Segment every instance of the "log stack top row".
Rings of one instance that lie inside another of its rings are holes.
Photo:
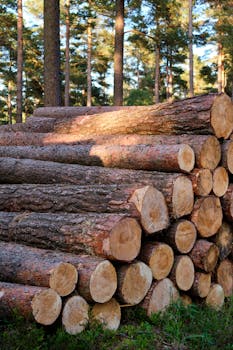
[[[0,127],[0,272],[0,314],[8,313],[18,292],[19,300],[26,292],[25,307],[31,313],[29,305],[36,292],[30,285],[55,291],[60,298],[54,300],[57,313],[61,312],[61,299],[77,290],[79,299],[71,299],[66,308],[72,311],[63,315],[64,323],[69,324],[70,318],[77,318],[77,325],[66,326],[72,334],[84,329],[79,325],[87,319],[88,303],[97,303],[92,310],[97,315],[106,315],[104,321],[116,328],[119,324],[120,306],[139,304],[146,309],[148,314],[161,310],[180,295],[197,302],[203,300],[210,305],[219,307],[233,291],[233,254],[232,250],[233,188],[231,181],[233,170],[233,104],[226,94],[209,94],[170,103],[164,103],[152,106],[118,107],[56,107],[38,108],[26,123]],[[72,314],[76,304],[83,317]],[[106,313],[106,309],[114,309],[115,315]],[[18,302],[17,306],[23,310],[24,306]],[[17,291],[14,297],[14,285]],[[119,320],[113,323],[115,316]]]

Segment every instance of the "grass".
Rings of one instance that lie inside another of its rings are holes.
[[[146,350],[209,350],[233,350],[233,297],[227,301],[222,309],[218,311],[204,306],[192,305],[186,307],[180,303],[173,304],[168,308],[166,312],[152,315],[149,319],[141,308],[123,308],[123,312],[121,325],[118,331],[103,330],[100,325],[96,325],[75,336],[69,335],[59,326],[44,327],[34,323],[25,322],[21,317],[15,316],[13,320],[9,321],[1,321],[0,326],[0,349],[3,350]]]

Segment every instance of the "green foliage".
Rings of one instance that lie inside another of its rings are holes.
[[[149,105],[153,104],[153,96],[151,92],[147,90],[143,90],[131,89],[129,95],[125,100],[125,104],[129,106],[138,105]]]

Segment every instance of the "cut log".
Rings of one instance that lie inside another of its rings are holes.
[[[54,131],[61,133],[78,133],[82,135],[130,134],[134,133],[143,134],[178,134],[189,133],[206,134],[213,133],[219,138],[228,138],[233,130],[233,107],[230,98],[225,94],[218,95],[214,94],[209,94],[170,103],[166,103],[149,106],[132,107],[132,114],[129,108],[125,110],[97,114],[89,116],[81,116],[70,118],[65,118],[57,119],[54,126]]]
[[[221,199],[222,208],[225,216],[231,223],[233,220],[233,184],[230,184],[227,191],[223,197]]]
[[[0,133],[10,133],[23,132],[48,133],[52,131],[53,131],[54,125],[54,118],[45,118],[29,117],[25,123],[18,123],[11,125],[1,125],[0,128]]]
[[[180,297],[181,300],[183,305],[186,306],[191,305],[193,303],[192,299],[189,295],[185,294],[181,294]]]
[[[190,257],[186,255],[180,255],[175,257],[174,263],[170,274],[170,279],[176,284],[179,289],[183,291],[187,291],[192,287],[194,280],[194,276],[195,272],[193,263]]]
[[[70,165],[53,162],[35,160],[7,158],[0,158],[0,179],[2,183],[53,183],[70,183],[79,185],[108,184],[137,184],[143,186],[153,186],[164,194],[171,216],[176,218],[190,214],[193,208],[194,197],[192,183],[187,176],[176,173],[168,173],[164,177],[164,172],[118,169],[112,169],[100,167],[91,167],[79,165]]]
[[[58,249],[74,253],[86,253],[90,255],[96,255],[122,261],[132,261],[139,253],[141,245],[141,228],[136,220],[121,214],[116,215],[112,214],[97,214],[93,213],[85,214],[75,214],[27,213],[16,213],[0,212],[0,239],[4,241],[13,241],[30,245],[34,245],[39,248]]]
[[[137,261],[131,264],[122,266],[117,269],[118,281],[118,286],[117,291],[119,299],[123,302],[127,304],[134,305],[139,304],[143,299],[147,293],[151,285],[152,281],[152,273],[150,268],[144,263],[140,261]]]
[[[180,253],[186,254],[186,253],[190,252],[193,247],[196,240],[197,234],[195,226],[192,222],[188,220],[181,219],[176,222],[172,224],[166,232],[164,236],[165,241],[176,251]]]
[[[179,297],[179,293],[173,282],[168,278],[166,278],[160,281],[154,281],[146,296],[140,305],[140,306],[146,310],[148,316],[150,316],[154,313],[161,312],[165,310],[171,303],[176,301]]]
[[[65,296],[73,292],[76,286],[78,278],[78,273],[76,268],[72,264],[64,262],[62,257],[62,253],[56,255],[44,250],[29,247],[13,243],[0,242],[0,279],[3,281],[28,285],[32,285],[52,288],[61,296]]]
[[[0,210],[15,211],[58,212],[62,212],[81,213],[85,212],[108,213],[124,213],[139,220],[146,233],[150,234],[167,228],[169,224],[169,220],[168,209],[163,194],[152,186],[148,186],[141,188],[136,184],[132,185],[100,185],[84,186],[57,184],[48,185],[32,184],[17,184],[7,185],[0,185]]]
[[[80,333],[85,329],[87,325],[89,320],[89,316],[88,314],[89,310],[89,306],[85,300],[85,299],[80,296],[76,295],[71,297],[65,302],[65,304],[62,313],[62,324],[66,332],[72,335],[74,335]]]
[[[222,145],[222,166],[226,168],[232,175],[233,173],[233,141],[227,140],[228,141],[224,141],[224,142]],[[232,136],[231,139],[233,139]]]
[[[106,303],[100,304],[96,303],[93,307],[91,311],[91,315],[93,320],[101,323],[104,329],[115,330],[119,329],[121,318],[121,309],[119,304],[116,299],[112,298],[111,300]]]
[[[214,270],[218,260],[219,254],[219,250],[217,246],[213,243],[203,239],[199,239],[201,240],[197,240],[191,252],[190,251],[190,256],[193,262],[195,267],[205,271],[207,272],[211,272]]]
[[[160,280],[168,276],[170,272],[174,262],[174,254],[172,248],[168,245],[164,243],[160,242],[147,242],[142,245],[141,251],[139,257],[139,259],[146,263],[151,269],[153,277],[157,280]]]
[[[229,177],[227,171],[224,167],[217,167],[213,172],[213,191],[216,196],[221,197],[225,194],[228,188],[229,182]]]
[[[0,157],[8,157],[21,159],[23,158],[48,161],[52,161],[64,163],[100,166],[115,168],[154,170],[169,172],[189,172],[193,169],[195,162],[195,157],[193,149],[188,145],[183,144],[175,145],[141,145],[130,146],[116,145],[72,145],[38,146],[0,146]]]
[[[196,297],[203,298],[207,297],[208,294],[210,290],[211,282],[211,273],[196,272],[195,275],[194,282],[192,286],[190,291],[192,295]]]
[[[220,199],[214,196],[210,196],[206,197],[201,197],[195,201],[194,208],[191,216],[191,220],[195,225],[201,237],[210,237],[214,235],[218,231],[221,226],[223,217],[222,209]]]
[[[224,302],[224,297],[225,299],[224,292],[222,286],[216,283],[213,283],[210,288],[210,290],[206,298],[206,304],[210,307],[218,310],[219,309],[223,306]]]
[[[201,169],[195,168],[189,176],[192,182],[195,195],[200,196],[205,196],[209,195],[213,188],[213,180],[212,173],[210,169],[201,168]]]
[[[14,313],[17,312],[22,316],[30,320],[35,320],[39,323],[43,325],[50,325],[54,323],[60,314],[62,305],[61,298],[54,290],[48,288],[24,285],[4,282],[0,282],[0,316],[2,319],[13,316]]]
[[[213,242],[218,246],[219,250],[219,256],[220,260],[223,260],[230,255],[232,247],[233,241],[233,233],[232,226],[228,223],[224,221],[221,226],[216,235],[214,236],[213,237]]]
[[[222,286],[224,292],[224,296],[229,297],[233,295],[233,262],[228,259],[224,259],[226,260],[221,261],[216,271],[216,282],[220,285]]]

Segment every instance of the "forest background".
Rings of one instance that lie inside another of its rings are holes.
[[[19,122],[30,116],[35,108],[45,105],[45,85],[46,75],[44,42],[54,43],[53,35],[44,31],[45,3],[47,7],[59,4],[59,50],[57,54],[59,62],[60,98],[59,104],[67,106],[114,105],[145,105],[211,92],[226,92],[233,98],[233,1],[227,0],[194,1],[190,0],[99,0],[95,1],[63,0],[37,1],[23,0],[1,0],[0,7],[0,124]]]

